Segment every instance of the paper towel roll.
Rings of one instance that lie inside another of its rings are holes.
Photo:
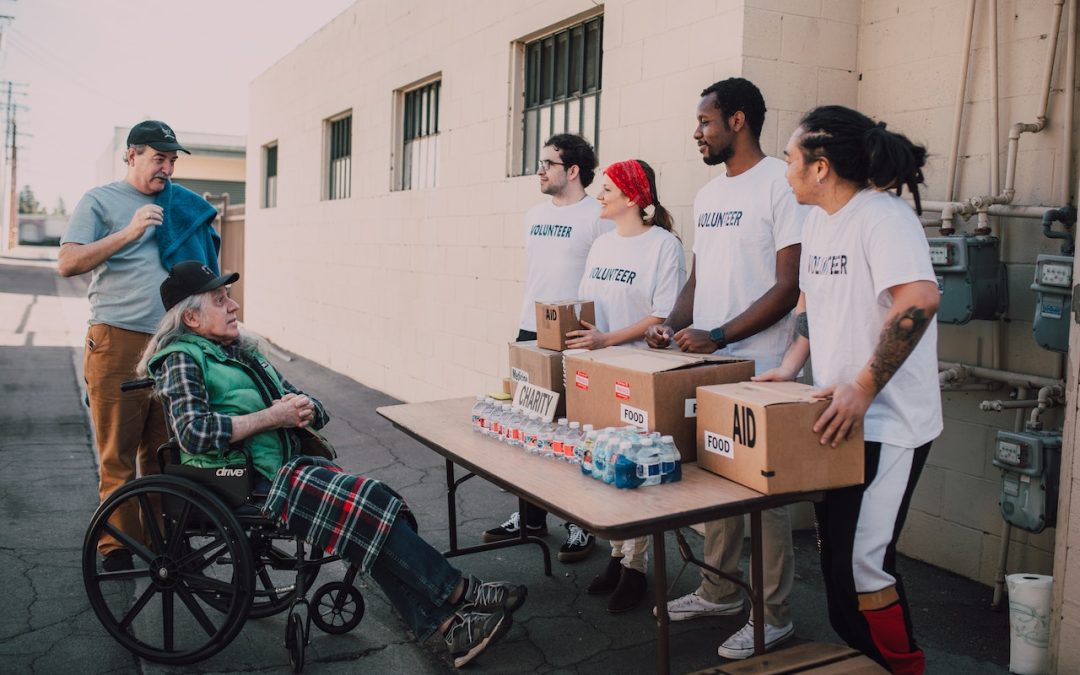
[[[1048,671],[1048,651],[1052,576],[1029,574],[1012,574],[1006,576],[1009,597],[1010,647],[1010,672],[1020,675],[1045,675]]]

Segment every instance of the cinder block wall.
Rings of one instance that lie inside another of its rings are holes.
[[[609,1],[601,9],[586,0],[445,3],[362,0],[264,73],[250,87],[246,320],[252,327],[286,347],[404,400],[426,400],[492,390],[508,371],[505,343],[516,333],[525,267],[521,219],[525,210],[542,199],[535,177],[509,177],[511,129],[521,121],[511,114],[512,43],[577,17],[604,11],[600,164],[637,156],[658,168],[660,199],[673,211],[686,251],[693,245],[691,206],[695,192],[716,172],[703,165],[691,139],[700,89],[721,78],[742,74],[761,86],[769,109],[762,140],[765,151],[778,156],[801,115],[816,104],[837,103],[859,107],[930,147],[927,197],[942,200],[965,3],[938,1],[831,0]],[[995,428],[1012,426],[1013,415],[978,412],[978,401],[1007,395],[1003,392],[947,394],[947,425],[922,480],[901,546],[904,552],[984,582],[991,582],[1000,528],[997,475],[990,463]],[[1010,274],[1010,321],[1001,334],[1001,363],[991,363],[998,329],[985,322],[941,329],[941,358],[1056,376],[1057,357],[1039,349],[1031,338],[1032,295],[1028,290],[1035,253],[1056,251],[1032,221],[1005,221],[1001,227]],[[439,72],[442,77],[437,188],[402,192],[390,191],[394,143],[393,91]],[[1001,0],[1002,171],[1007,124],[1034,116],[1050,14],[1049,4]],[[986,35],[979,29],[964,128],[958,198],[988,191]],[[1044,133],[1022,138],[1016,202],[1056,205],[1051,185],[1061,158],[1060,91],[1051,96],[1051,125]],[[345,200],[322,201],[323,120],[346,110],[353,112],[353,196]],[[1011,568],[1045,573],[1051,565],[1053,534],[1014,534]],[[278,142],[278,207],[261,210],[262,145]]]

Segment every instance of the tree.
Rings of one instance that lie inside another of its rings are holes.
[[[36,199],[32,190],[29,185],[24,185],[18,196],[18,212],[21,214],[34,214],[43,213],[44,210]]]
[[[66,209],[66,205],[62,197],[58,197],[55,205],[52,211],[52,215],[61,215],[59,216],[67,215]]]

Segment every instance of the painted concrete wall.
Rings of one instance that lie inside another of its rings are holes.
[[[406,401],[488,392],[508,373],[506,343],[516,333],[525,267],[521,219],[525,210],[542,199],[535,178],[509,176],[520,160],[509,147],[520,116],[514,112],[515,44],[602,10],[586,0],[510,3],[486,0],[462,3],[363,1],[356,4],[255,80],[251,86],[247,180],[252,204],[261,204],[263,145],[278,143],[278,206],[248,209],[246,320],[251,327],[285,347]],[[699,91],[713,81],[740,74],[760,85],[769,108],[761,141],[766,152],[778,155],[802,112],[822,102],[857,106],[930,147],[926,197],[942,200],[962,36],[964,3],[942,0],[684,0],[669,2],[613,0],[604,4],[603,83],[599,148],[602,165],[636,155],[658,168],[660,200],[673,211],[686,251],[692,246],[691,205],[694,194],[715,172],[702,164],[691,136]],[[947,424],[920,485],[902,544],[904,552],[989,584],[1000,533],[997,472],[990,464],[995,428],[1012,425],[1013,415],[978,412],[980,399],[1008,397],[1003,391],[945,395]],[[942,358],[1057,376],[1058,358],[1038,348],[1031,338],[1032,295],[1028,290],[1036,252],[1056,252],[1031,220],[1001,222],[1010,276],[1010,320],[1000,331],[988,321],[941,329]],[[1002,0],[1000,10],[1002,167],[1007,124],[1033,120],[1050,16],[1049,2]],[[395,155],[395,91],[438,73],[442,79],[437,187],[410,191],[390,191]],[[986,16],[980,8],[964,129],[958,197],[987,192],[988,98]],[[1062,198],[1050,188],[1061,166],[1061,84],[1057,76],[1047,130],[1021,140],[1016,202],[1055,205]],[[350,109],[354,117],[351,199],[323,201],[324,121]],[[1051,566],[1054,534],[1014,534],[1011,569],[1046,573]]]

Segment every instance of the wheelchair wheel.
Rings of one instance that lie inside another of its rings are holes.
[[[300,673],[304,666],[306,639],[303,622],[299,614],[294,612],[289,615],[286,630],[286,647],[289,653],[289,659],[291,668],[293,673]]]
[[[295,538],[280,537],[273,529],[268,531],[258,525],[252,525],[247,532],[254,573],[253,600],[247,616],[252,619],[259,619],[271,616],[286,610],[292,605],[298,591],[298,584],[302,581],[306,590],[311,587],[319,573],[319,566],[311,565],[298,572],[297,568],[305,561],[313,561],[322,558],[322,551],[314,547],[306,552],[303,543]],[[220,611],[224,611],[229,599],[210,590],[199,597]],[[284,550],[283,546],[295,546],[295,553]]]
[[[253,563],[247,540],[230,510],[211,492],[182,478],[162,475],[141,478],[118,489],[95,512],[83,543],[82,560],[84,584],[91,607],[107,632],[133,654],[151,661],[169,664],[187,664],[203,660],[226,647],[243,627],[253,596]],[[101,538],[115,538],[133,554],[133,570],[105,572],[96,549]],[[128,532],[141,527],[142,535],[122,531],[116,523],[125,520]],[[209,604],[204,597],[212,593],[221,601]]]
[[[363,597],[359,590],[352,585],[344,582],[332,582],[323,585],[318,589],[311,602],[313,609],[311,619],[319,629],[328,634],[344,634],[356,627],[364,616],[365,606]]]

